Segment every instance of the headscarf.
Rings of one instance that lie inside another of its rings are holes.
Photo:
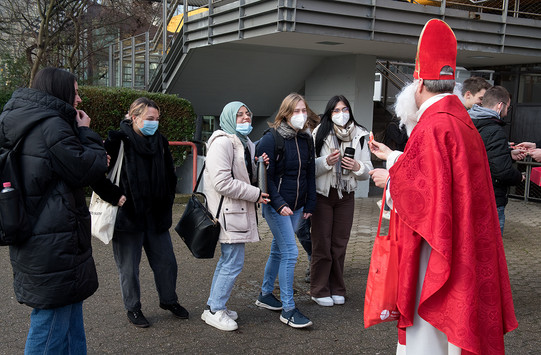
[[[239,109],[244,105],[251,114],[253,112],[243,103],[239,101],[234,101],[229,103],[224,107],[220,116],[220,126],[223,131],[229,134],[235,134],[241,141],[244,147],[246,147],[248,137],[236,131],[236,125],[237,113]]]

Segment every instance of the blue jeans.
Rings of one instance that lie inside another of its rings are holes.
[[[78,355],[87,353],[86,340],[83,321],[82,302],[80,302],[52,309],[33,309],[30,318],[31,322],[25,348],[25,355],[42,354],[71,354]]]
[[[303,208],[294,211],[294,215],[288,216],[282,216],[272,207],[268,205],[263,205],[262,212],[274,237],[271,246],[270,255],[266,264],[262,287],[262,293],[267,294],[272,293],[274,289],[274,285],[277,275],[279,278],[280,294],[283,310],[288,311],[294,309],[295,305],[293,298],[293,290],[294,270],[298,255],[298,250],[295,238],[295,231],[303,214]]]
[[[311,260],[312,251],[311,230],[311,218],[305,219],[301,218],[300,222],[297,228],[296,234],[299,241],[303,248],[306,252],[309,260]]]
[[[141,309],[140,296],[139,268],[142,252],[142,248],[144,248],[148,261],[153,272],[156,288],[158,292],[160,303],[167,304],[172,304],[178,302],[178,298],[176,293],[177,269],[177,264],[169,232],[155,233],[147,231],[143,231],[138,233],[115,231],[113,239],[113,252],[119,273],[120,283],[122,296],[125,308],[129,311],[136,311]]]
[[[231,244],[221,243],[221,256],[217,264],[212,282],[210,293],[207,303],[209,305],[212,312],[226,309],[226,303],[229,298],[235,282],[238,276],[242,270],[244,265],[245,245],[244,243]]]
[[[499,220],[500,228],[502,236],[503,236],[503,233],[505,221],[505,206],[501,206],[497,207],[498,216]]]

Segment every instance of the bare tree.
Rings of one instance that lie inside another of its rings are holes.
[[[113,41],[123,37],[146,31],[151,27],[159,13],[159,5],[146,0],[0,0],[0,50],[13,58],[25,57],[28,64],[30,82],[41,67],[50,65],[68,68],[72,72],[82,71],[81,67],[93,62],[92,57]]]

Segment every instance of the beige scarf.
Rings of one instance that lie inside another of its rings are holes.
[[[352,143],[355,131],[355,126],[354,122],[352,122],[345,127],[340,127],[334,124],[331,133],[331,152],[338,148],[340,151],[340,155],[343,156],[346,146],[352,146]],[[344,178],[342,176],[342,172],[340,160],[332,167],[333,173],[331,181],[331,186],[337,190],[339,199],[342,199],[343,195],[342,191],[351,192],[355,190],[355,184],[354,180],[349,178],[349,175]]]

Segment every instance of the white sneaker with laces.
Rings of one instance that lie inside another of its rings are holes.
[[[334,304],[341,305],[345,303],[345,297],[343,296],[337,295],[333,295],[331,296],[334,303]]]
[[[205,310],[201,316],[201,319],[205,321],[207,324],[224,331],[232,331],[238,329],[237,323],[232,319],[231,319],[227,313],[227,310],[222,310],[218,311],[213,314],[209,309]]]
[[[234,310],[225,309],[226,314],[233,320],[236,321],[238,319],[238,315],[237,312],[233,311]],[[204,322],[205,320],[206,314],[204,311],[202,315],[201,314],[201,318]]]
[[[312,297],[310,298],[318,304],[318,305],[326,307],[329,307],[334,305],[333,299],[330,297],[322,297],[320,298]]]

